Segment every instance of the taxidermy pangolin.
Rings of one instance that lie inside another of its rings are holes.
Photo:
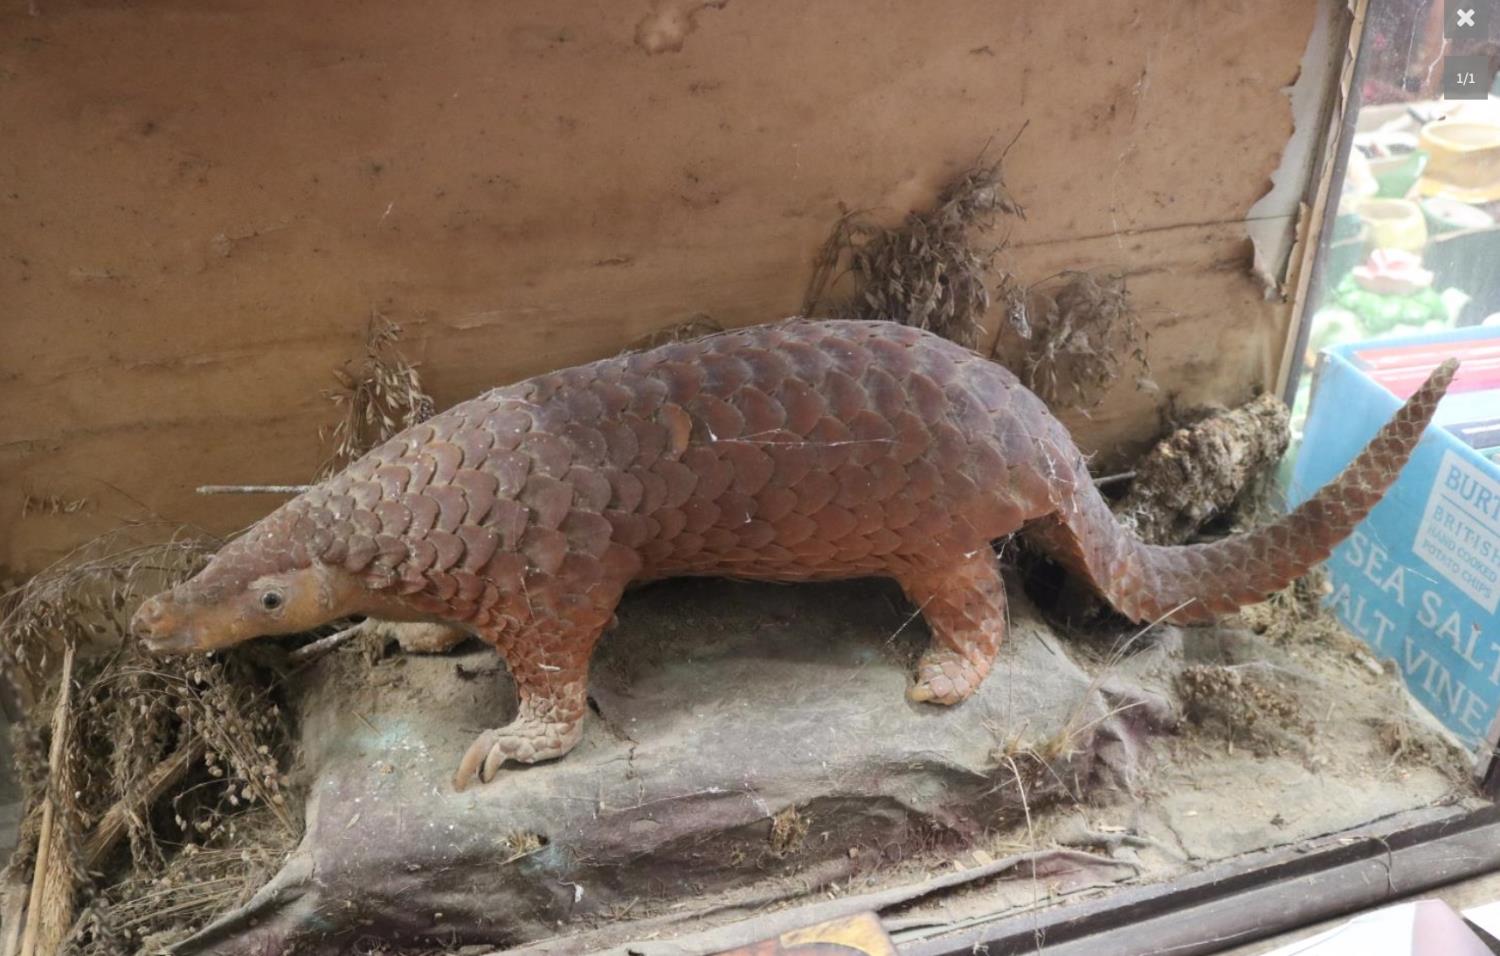
[[[538,376],[464,402],[389,439],[339,473],[280,507],[216,554],[199,575],[141,605],[132,625],[151,650],[163,653],[208,652],[263,635],[296,633],[348,615],[449,624],[434,651],[475,633],[502,654],[517,685],[520,709],[512,723],[480,734],[459,763],[454,786],[490,779],[507,760],[527,763],[564,756],[580,738],[591,653],[628,584],[673,576],[707,575],[789,582],[872,576],[893,577],[926,619],[932,636],[908,693],[912,700],[954,705],[971,695],[988,673],[1006,627],[1006,595],[991,542],[1020,530],[1134,621],[1198,622],[1266,598],[1323,559],[1376,504],[1408,458],[1457,367],[1441,365],[1339,478],[1269,527],[1206,544],[1162,548],[1142,543],[1119,527],[1064,426],[1006,369],[934,334],[887,322],[795,320],[714,335]]]

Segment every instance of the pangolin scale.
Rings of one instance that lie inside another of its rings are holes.
[[[952,705],[968,697],[986,676],[1006,627],[1005,591],[991,542],[1020,530],[1134,621],[1197,622],[1265,598],[1323,559],[1377,503],[1414,448],[1457,366],[1441,365],[1340,477],[1286,517],[1262,529],[1206,544],[1162,548],[1141,543],[1118,526],[1064,426],[1005,368],[932,334],[887,322],[793,320],[718,334],[534,377],[462,403],[391,438],[340,473],[291,500],[221,550],[197,577],[144,603],[134,625],[154,651],[181,652],[223,647],[258,635],[296,632],[349,614],[443,623],[441,646],[472,632],[499,649],[516,681],[520,709],[511,724],[481,734],[462,760],[454,783],[462,789],[478,772],[487,781],[507,759],[527,763],[564,755],[581,736],[590,655],[628,584],[671,576],[708,575],[792,582],[870,576],[893,577],[925,618],[932,634],[909,697]]]

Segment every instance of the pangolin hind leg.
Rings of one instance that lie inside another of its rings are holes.
[[[908,692],[910,700],[952,705],[967,699],[979,686],[988,673],[1005,634],[1007,618],[1006,595],[996,556],[987,545],[955,562],[924,566],[919,570],[898,575],[898,581],[927,621],[933,640],[919,661],[915,683]]]
[[[452,649],[473,635],[472,631],[460,626],[440,623],[376,621],[372,625],[374,633],[385,640],[395,639],[404,653],[427,654],[442,654]]]

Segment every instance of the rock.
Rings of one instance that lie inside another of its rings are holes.
[[[370,669],[356,652],[336,654],[313,674],[300,722],[308,790],[306,836],[284,870],[247,905],[177,947],[175,953],[247,953],[362,934],[391,939],[508,945],[595,927],[612,918],[618,939],[629,938],[631,919],[659,916],[685,900],[696,914],[727,898],[763,905],[946,847],[958,848],[1020,806],[1020,781],[1034,802],[1097,775],[1096,742],[1114,762],[1107,777],[1128,780],[1149,721],[1116,719],[1098,689],[1017,598],[1012,634],[977,697],[954,709],[912,704],[903,697],[927,631],[895,587],[880,581],[791,587],[702,580],[665,582],[631,594],[596,657],[591,692],[597,711],[577,749],[557,762],[503,771],[493,783],[454,793],[449,778],[473,736],[510,718],[513,692],[498,656],[474,643],[446,656],[389,658]],[[1129,691],[1111,686],[1114,702]]]

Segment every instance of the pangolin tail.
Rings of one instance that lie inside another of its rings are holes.
[[[1408,460],[1459,366],[1455,359],[1438,367],[1357,457],[1336,479],[1286,516],[1265,527],[1209,543],[1180,546],[1157,546],[1143,543],[1121,527],[1091,482],[1082,482],[1056,514],[1027,528],[1028,538],[1087,581],[1117,610],[1136,622],[1164,619],[1179,623],[1201,622],[1267,598],[1325,559],[1381,499]]]

